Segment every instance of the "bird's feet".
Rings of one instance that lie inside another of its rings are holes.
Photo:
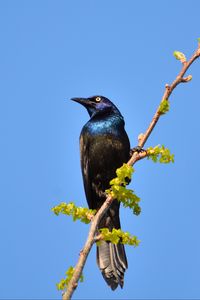
[[[140,153],[145,152],[147,151],[140,146],[137,146],[131,149],[130,150],[130,157],[132,157],[132,156],[135,152]]]

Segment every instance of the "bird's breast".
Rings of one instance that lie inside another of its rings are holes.
[[[109,117],[111,118],[106,118],[102,120],[91,120],[84,126],[83,131],[87,132],[90,135],[96,136],[101,135],[110,135],[117,136],[124,132],[124,122],[121,118],[117,117]]]
[[[119,119],[111,118],[103,121],[90,121],[84,126],[81,134],[80,143],[81,152],[82,160],[84,156],[88,156],[90,166],[94,165],[98,168],[103,170],[111,168],[111,165],[116,171],[116,166],[118,167],[128,160],[130,147],[129,140],[127,135],[124,129],[124,121]]]

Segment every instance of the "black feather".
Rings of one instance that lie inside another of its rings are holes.
[[[80,143],[81,165],[85,191],[89,208],[98,210],[106,199],[105,190],[109,188],[110,180],[116,177],[116,169],[129,160],[130,145],[128,137],[124,128],[124,120],[121,114],[115,105],[107,98],[100,96],[95,96],[88,98],[74,98],[73,100],[80,103],[86,107],[91,118],[85,125],[82,130],[80,137]],[[124,273],[127,267],[127,260],[123,244],[115,245],[109,242],[102,242],[97,248],[97,262],[104,278],[109,286],[114,290],[119,285],[123,288],[124,278]],[[109,228],[110,232],[114,228],[120,228],[119,211],[120,203],[116,200],[112,204],[110,208],[99,224],[99,228]]]

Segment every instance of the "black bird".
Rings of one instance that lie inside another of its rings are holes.
[[[82,173],[83,177],[85,192],[89,208],[98,210],[106,199],[105,190],[110,187],[109,183],[116,175],[116,169],[129,160],[130,146],[129,139],[124,128],[124,119],[117,107],[108,99],[102,96],[94,96],[89,98],[73,98],[71,99],[83,105],[87,110],[90,116],[90,120],[85,124],[81,132],[80,139],[80,149]],[[124,274],[127,267],[127,260],[123,244],[114,244],[103,241],[97,247],[97,262],[100,269],[105,280],[112,290],[116,289],[119,284],[123,288],[124,278]],[[119,209],[120,203],[114,200],[110,208],[100,222],[99,228],[108,228],[111,232],[113,228],[120,229]]]

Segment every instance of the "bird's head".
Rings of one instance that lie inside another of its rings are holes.
[[[74,98],[70,99],[81,104],[86,108],[91,118],[92,117],[98,115],[103,115],[109,113],[113,113],[121,115],[119,111],[115,105],[107,98],[103,96],[91,96],[93,97],[85,98]]]

